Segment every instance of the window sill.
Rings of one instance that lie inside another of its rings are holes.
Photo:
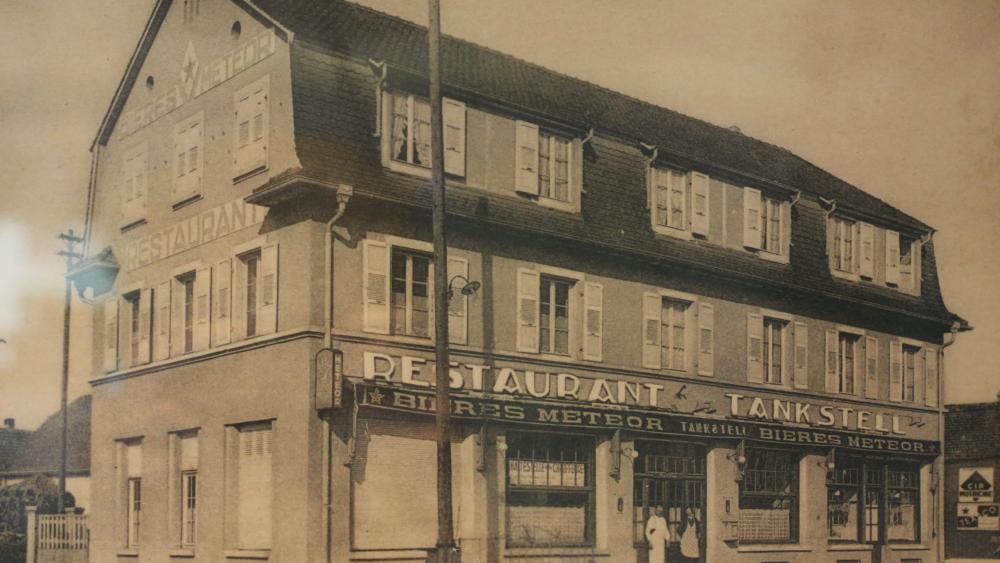
[[[268,168],[265,164],[256,168],[236,174],[233,178],[233,184],[239,183],[250,178],[266,172]]]
[[[836,543],[828,545],[827,550],[833,552],[862,551],[872,551],[873,547],[869,544],[845,543],[837,544]]]
[[[787,254],[777,254],[759,249],[756,253],[761,259],[777,263],[785,264],[789,264],[789,258]]]
[[[194,548],[180,548],[178,549],[174,549],[169,552],[169,557],[174,558],[192,558],[195,556],[195,552]]]
[[[930,551],[930,546],[925,545],[917,543],[888,543],[887,545],[890,550],[895,551]]]
[[[142,226],[147,224],[147,220],[144,218],[140,218],[129,221],[126,221],[120,228],[120,232],[123,233],[136,229]]]
[[[125,548],[117,550],[117,557],[124,557],[135,558],[139,556],[138,549],[130,548]]]
[[[654,224],[652,227],[654,233],[683,240],[694,240],[692,233],[688,230],[669,227]]]
[[[573,201],[566,202],[548,198],[539,195],[535,201],[540,206],[560,211],[571,213],[579,213],[580,209],[579,205]]]
[[[554,546],[550,547],[544,546],[538,546],[536,547],[507,547],[504,551],[504,555],[508,557],[514,557],[523,556],[535,558],[536,557],[568,557],[577,556],[610,557],[609,553],[595,551],[595,547],[581,546],[572,546],[562,547]]]
[[[265,560],[270,559],[270,550],[263,549],[259,550],[249,549],[237,549],[233,550],[226,550],[223,556],[227,559],[242,559]]]
[[[367,561],[380,562],[388,560],[392,561],[399,560],[425,560],[432,548],[426,549],[412,549],[355,551],[351,552],[348,558],[351,561]]]
[[[176,211],[183,208],[193,204],[203,199],[202,193],[193,193],[179,200],[172,205],[172,209]]]
[[[752,544],[748,545],[742,545],[738,546],[737,551],[741,553],[777,553],[800,552],[811,552],[812,548],[794,544]]]
[[[861,277],[858,273],[854,273],[837,270],[831,268],[830,271],[832,276],[842,279],[850,281],[857,282],[861,281]]]

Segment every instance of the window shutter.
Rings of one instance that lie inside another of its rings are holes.
[[[861,249],[860,256],[860,275],[870,279],[874,277],[874,226],[868,223],[859,223],[860,235],[860,245]]]
[[[364,283],[364,330],[382,334],[389,334],[389,246],[384,242],[366,238],[363,243],[364,253],[363,259],[365,276]]]
[[[747,382],[763,383],[763,319],[762,315],[755,313],[749,313],[747,319],[747,344],[748,348],[747,363]]]
[[[698,172],[692,172],[692,218],[691,227],[693,233],[708,236],[709,232],[709,176]]]
[[[825,343],[825,391],[828,393],[837,393],[839,390],[838,372],[839,362],[839,343],[838,332],[835,330],[826,330]]]
[[[151,334],[152,306],[153,292],[151,288],[141,289],[139,296],[139,342],[137,363],[144,364],[150,362],[151,354]]]
[[[794,346],[793,373],[793,386],[798,389],[808,389],[808,328],[805,323],[795,322],[793,329]]]
[[[128,444],[125,448],[125,456],[126,476],[130,478],[141,478],[142,474],[142,448],[141,444],[136,443],[132,444]]]
[[[210,307],[211,285],[210,267],[197,268],[195,279],[193,312],[194,318],[192,351],[206,350],[209,346],[210,334]]]
[[[104,371],[111,372],[118,370],[118,297],[109,297],[104,304],[104,324],[105,328],[104,335]]]
[[[790,251],[792,235],[792,204],[786,201],[781,203],[781,234],[780,251],[783,256],[790,257]]]
[[[584,285],[584,301],[585,305],[584,316],[584,345],[583,356],[584,360],[601,361],[603,348],[603,285],[587,281]]]
[[[894,341],[890,343],[890,401],[894,401],[898,402],[902,401],[902,344],[898,341]]]
[[[445,98],[443,98],[444,145],[444,165],[446,173],[458,176],[465,176],[466,116],[466,107],[464,103]]]
[[[642,327],[643,333],[643,367],[659,369],[661,365],[661,353],[660,349],[661,335],[661,319],[663,299],[659,293],[647,292],[643,296],[643,323]]]
[[[155,306],[154,319],[155,323],[154,334],[154,360],[164,360],[169,358],[170,352],[170,314],[171,292],[171,283],[169,280],[159,284],[154,293]]]
[[[252,101],[253,114],[252,125],[252,136],[251,147],[252,145],[251,161],[247,168],[252,170],[266,166],[268,127],[268,91],[265,83],[253,92]]]
[[[260,264],[261,272],[260,306],[258,334],[271,334],[277,332],[278,294],[278,279],[279,275],[278,252],[278,246],[275,242],[261,247],[261,260]]]
[[[449,341],[458,344],[467,344],[468,318],[468,296],[461,293],[460,288],[455,288],[448,305],[448,316],[449,324],[448,331]],[[456,275],[468,279],[468,263],[466,259],[448,256],[448,280],[454,279]]]
[[[203,142],[203,125],[200,120],[193,124],[189,130],[188,149],[188,164],[189,168],[188,173],[191,193],[199,193],[201,189],[203,153],[201,149]]]
[[[539,195],[538,178],[538,154],[539,132],[538,126],[524,121],[516,121],[515,190],[519,192],[534,195]]]
[[[900,281],[899,269],[900,255],[900,242],[899,233],[891,230],[886,230],[886,283],[898,285]]]
[[[658,173],[657,169],[651,164],[646,167],[646,209],[651,211],[652,224],[656,226],[656,221],[654,204],[655,200],[656,178]]]
[[[272,466],[271,428],[252,429],[239,431],[238,488],[238,537],[239,547],[245,549],[265,549],[271,546]]]
[[[232,262],[232,284],[231,294],[232,298],[231,317],[231,340],[239,340],[246,337],[247,329],[247,312],[246,308],[247,294],[247,279],[248,273],[245,261],[237,256]]]
[[[761,209],[761,192],[753,188],[744,188],[743,198],[744,204],[744,247],[755,249],[760,249],[762,241],[761,237],[762,233],[761,224],[762,220]]]
[[[866,361],[865,372],[866,376],[865,389],[865,398],[878,399],[879,386],[878,373],[878,339],[870,336],[865,338],[865,355]]]
[[[539,349],[539,328],[538,324],[539,312],[540,274],[536,271],[519,267],[517,274],[517,350],[523,352],[532,352],[537,353]]]
[[[177,125],[174,130],[173,154],[174,162],[174,166],[172,172],[171,193],[172,201],[178,201],[181,195],[185,190],[185,184],[184,177],[186,173],[186,154],[187,150],[186,143],[186,131],[181,125]]]
[[[231,258],[218,262],[214,267],[212,273],[212,285],[213,293],[212,302],[213,318],[211,322],[212,326],[212,344],[216,346],[229,343],[231,339],[231,314],[232,304],[231,300],[232,266]]]
[[[866,361],[865,352],[861,349],[865,341],[865,337],[860,337],[853,342],[854,350],[853,383],[853,394],[859,396],[863,396],[862,384],[865,377]]]
[[[698,324],[699,328],[698,339],[698,375],[711,376],[714,374],[714,307],[708,303],[699,303],[698,308]]]
[[[253,105],[251,95],[247,93],[237,94],[234,122],[234,141],[235,145],[234,158],[234,175],[239,175],[248,169],[248,165],[251,160],[250,154],[251,148],[251,126]]]
[[[937,406],[938,402],[939,359],[939,353],[937,349],[924,348],[925,358],[925,369],[926,373],[925,380],[925,402],[927,406]]]
[[[170,339],[171,345],[171,355],[176,356],[184,354],[185,339],[184,330],[184,307],[185,303],[184,286],[180,281],[175,278],[171,282],[171,335]]]
[[[926,376],[926,364],[924,350],[919,348],[915,353],[914,363],[915,363],[913,387],[913,395],[908,402],[919,404],[921,400],[925,401],[927,398],[921,395],[925,392]],[[906,399],[905,395],[905,387],[904,389],[904,399]]]

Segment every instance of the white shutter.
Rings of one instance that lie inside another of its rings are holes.
[[[808,388],[808,329],[806,323],[796,322],[793,328],[794,332],[793,336],[794,340],[793,379],[794,379],[793,386],[798,389],[804,389]]]
[[[603,285],[587,281],[584,285],[584,343],[583,356],[584,360],[601,361],[603,349]]]
[[[539,304],[540,274],[536,271],[520,267],[517,272],[517,309],[516,313],[517,323],[517,350],[523,352],[539,352]]]
[[[748,248],[760,249],[762,241],[762,232],[761,225],[762,221],[761,206],[761,192],[753,188],[744,188],[743,193],[744,210],[743,239],[744,246]]]
[[[390,266],[389,246],[384,242],[366,238],[363,242],[364,296],[364,331],[385,334],[389,334],[389,311],[390,289],[389,284]]]
[[[171,282],[171,335],[170,339],[171,345],[171,356],[177,356],[185,353],[184,311],[185,301],[184,285],[175,277]]]
[[[825,391],[828,393],[837,393],[839,390],[839,339],[837,330],[826,330],[825,343]]]
[[[900,240],[898,231],[886,230],[886,254],[885,258],[886,262],[886,282],[890,284],[894,284],[898,285],[900,281],[899,269],[900,255]]]
[[[868,223],[860,223],[859,229],[860,231],[860,246],[861,250],[860,257],[860,275],[870,279],[874,277],[874,226]]]
[[[272,481],[272,430],[269,428],[246,429],[239,432],[237,490],[238,547],[245,549],[268,549],[271,543]]]
[[[277,324],[279,280],[278,246],[275,242],[261,247],[260,274],[260,306],[258,320],[257,334],[271,334],[277,332]]]
[[[878,369],[878,356],[879,350],[878,339],[874,337],[868,336],[865,340],[865,360],[866,358],[865,369],[866,378],[865,387],[865,398],[878,399],[879,386]]]
[[[211,285],[210,268],[204,267],[196,270],[194,285],[193,335],[192,350],[197,352],[209,348],[210,330],[210,307]]]
[[[663,298],[659,293],[647,292],[643,296],[643,322],[642,326],[643,336],[643,352],[642,357],[643,367],[660,369],[661,365],[661,318],[663,303]]]
[[[692,172],[692,215],[691,228],[693,233],[708,236],[709,232],[709,176],[698,172]]]
[[[859,396],[863,396],[862,384],[865,377],[866,359],[865,352],[861,349],[865,341],[865,337],[859,337],[853,341],[854,350],[853,383],[853,394]]]
[[[109,297],[104,304],[104,371],[111,372],[118,370],[118,303],[119,299],[116,297]]]
[[[203,124],[201,118],[189,127],[187,148],[188,154],[188,182],[190,182],[190,193],[199,193],[201,190],[201,185],[204,153],[203,148]]]
[[[699,328],[698,337],[698,375],[711,376],[714,374],[714,307],[708,303],[699,303],[698,308],[698,324]]]
[[[217,263],[212,270],[212,305],[213,317],[211,322],[212,328],[212,345],[216,346],[229,343],[231,339],[231,315],[232,303],[231,288],[232,282],[231,267],[232,259],[226,259]]]
[[[151,352],[151,343],[150,339],[151,335],[152,305],[153,293],[151,288],[146,288],[139,291],[139,335],[138,357],[134,359],[134,363],[143,364],[150,362]]]
[[[253,103],[251,93],[245,92],[237,94],[234,121],[234,175],[238,175],[246,171],[249,167],[251,148]]]
[[[538,178],[538,155],[539,129],[537,125],[522,121],[516,121],[515,172],[515,190],[519,192],[534,195],[539,195]]]
[[[466,104],[444,97],[443,102],[444,144],[444,167],[446,173],[458,176],[465,176],[466,118]]]
[[[898,341],[894,341],[890,343],[890,391],[889,400],[898,402],[902,401],[903,395],[902,368],[902,344]]]
[[[930,348],[924,348],[925,358],[925,402],[927,406],[937,406],[938,402],[939,359],[939,354],[938,350]]]
[[[265,78],[236,94],[235,102],[236,106],[235,115],[234,142],[234,177],[267,166],[268,120],[268,82]]]
[[[174,166],[170,168],[171,186],[171,201],[175,202],[181,199],[181,195],[186,191],[186,184],[184,178],[187,172],[186,159],[187,154],[186,137],[186,130],[182,124],[177,124],[174,129],[172,160]]]
[[[252,124],[251,161],[248,167],[254,169],[266,167],[268,127],[268,95],[266,80],[252,93],[252,103],[253,113]]]
[[[164,360],[170,357],[170,325],[171,281],[166,281],[159,284],[156,289],[154,295],[155,304],[154,319],[154,360]]]
[[[448,305],[448,334],[450,342],[458,344],[466,344],[468,340],[468,296],[461,292],[459,287],[455,287]],[[449,281],[457,276],[461,276],[468,280],[468,264],[467,259],[449,256],[447,273]]]
[[[748,313],[747,322],[747,381],[753,383],[763,383],[763,319],[762,315],[755,313]]]
[[[231,316],[231,339],[236,341],[247,337],[247,281],[248,277],[247,264],[241,257],[237,256],[232,262],[233,267],[232,272],[232,288],[231,293],[232,297]]]

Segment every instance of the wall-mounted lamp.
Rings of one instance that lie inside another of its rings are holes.
[[[611,445],[611,454],[612,466],[610,472],[610,476],[615,479],[620,478],[621,472],[621,459],[624,456],[633,461],[639,457],[639,452],[632,447],[621,447],[620,430],[616,430],[612,436]]]
[[[743,479],[744,475],[745,464],[747,463],[746,448],[745,441],[741,440],[737,445],[735,452],[727,455],[726,458],[735,463],[737,470],[737,480],[740,481]]]
[[[836,448],[831,448],[827,453],[824,459],[818,465],[826,469],[828,475],[828,479],[833,476],[831,474],[836,468]]]
[[[481,283],[477,281],[471,281],[463,275],[455,275],[449,281],[447,291],[447,296],[449,300],[454,296],[455,288],[453,285],[458,279],[465,283],[458,290],[462,295],[467,296],[475,295],[481,286]]]

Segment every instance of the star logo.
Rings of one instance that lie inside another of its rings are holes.
[[[369,403],[375,405],[381,405],[384,397],[377,388],[369,393]]]
[[[181,70],[181,80],[184,85],[186,93],[190,98],[199,68],[199,62],[192,42],[189,42],[185,55]]]

